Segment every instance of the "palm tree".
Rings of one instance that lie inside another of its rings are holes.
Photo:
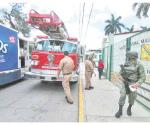
[[[111,19],[110,20],[106,20],[105,23],[107,23],[107,24],[104,30],[105,30],[105,35],[109,35],[110,33],[114,34],[118,32],[121,32],[121,27],[124,28],[125,27],[124,24],[123,24],[119,22],[121,18],[121,16],[120,16],[115,19],[114,15],[112,13],[111,15]]]
[[[147,15],[150,7],[150,3],[134,3],[133,6],[133,10],[137,9],[136,15],[139,19],[140,18],[142,17],[140,16],[147,17],[149,16]],[[136,7],[137,7],[137,8],[136,9]]]
[[[145,31],[150,29],[150,28],[149,28],[145,26],[140,26],[141,29]]]
[[[129,31],[130,33],[134,31],[134,25],[132,25],[131,28],[126,27],[125,29]]]

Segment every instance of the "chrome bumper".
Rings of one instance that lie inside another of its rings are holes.
[[[27,78],[37,79],[45,81],[63,81],[64,79],[63,75],[60,75],[60,77],[58,79],[56,75],[50,75],[52,74],[48,75],[50,74],[44,74],[32,72],[25,72],[24,77]],[[71,82],[75,82],[78,81],[78,75],[76,74],[72,74]]]

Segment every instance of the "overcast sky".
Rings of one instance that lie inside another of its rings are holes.
[[[2,2],[1,1],[0,8],[8,7],[8,3],[16,2],[21,3],[25,2],[24,12],[28,14],[30,9],[34,9],[40,13],[48,13],[52,10],[58,15],[65,24],[70,35],[71,36],[78,37],[79,40],[81,40],[82,44],[86,44],[87,48],[95,49],[97,48],[101,48],[101,44],[102,40],[104,37],[104,29],[106,25],[104,20],[110,19],[112,12],[115,16],[116,17],[120,16],[122,17],[121,22],[127,26],[127,27],[131,27],[134,23],[136,30],[140,29],[140,26],[145,26],[150,27],[150,18],[146,18],[138,19],[135,15],[135,11],[132,10],[132,6],[134,2],[139,2],[136,0],[6,0]],[[85,7],[83,24],[82,33],[81,32],[81,31],[83,4],[85,1]],[[88,27],[87,33],[86,34],[87,24],[92,5],[93,3],[93,9],[91,15],[90,21]],[[140,0],[140,2],[145,2],[144,0]]]

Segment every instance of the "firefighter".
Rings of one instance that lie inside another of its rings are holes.
[[[62,86],[63,86],[66,97],[66,101],[71,104],[73,104],[73,98],[71,94],[69,81],[71,80],[72,72],[75,66],[73,60],[67,55],[69,54],[68,51],[65,51],[64,54],[64,58],[62,59],[61,60],[59,64],[59,67],[57,75],[59,75],[56,77],[59,77],[61,70],[64,77],[64,81],[62,82]]]
[[[122,79],[124,84],[122,84],[122,88],[120,92],[119,107],[119,109],[115,115],[116,118],[119,118],[122,114],[122,110],[125,103],[126,97],[127,94],[128,96],[128,101],[129,105],[127,109],[127,115],[130,116],[132,115],[131,109],[134,104],[134,102],[136,98],[137,94],[136,93],[136,89],[145,81],[145,73],[143,65],[137,60],[138,56],[138,53],[136,52],[128,52],[126,56],[127,59],[124,65],[123,64],[120,72],[121,78]],[[134,87],[135,89],[135,90],[131,89],[131,85],[133,89]]]
[[[91,81],[92,75],[94,71],[94,67],[92,61],[91,62],[91,57],[87,55],[86,54],[85,67],[85,79],[86,85],[85,90],[95,89],[93,88],[95,87],[91,86]]]

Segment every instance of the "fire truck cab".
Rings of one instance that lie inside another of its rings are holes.
[[[79,41],[78,43],[77,39],[69,38],[65,40],[51,39],[42,39],[38,40],[35,44],[34,50],[32,51],[31,58],[31,66],[30,71],[25,73],[25,77],[28,78],[37,78],[43,81],[61,81],[63,80],[63,76],[61,73],[59,78],[57,78],[57,76],[58,66],[60,61],[64,56],[64,51],[68,51],[69,52],[69,56],[73,59],[75,66],[74,70],[72,74],[72,78],[71,81],[73,82],[77,82],[78,80],[79,56],[78,51],[78,47]]]
[[[25,77],[30,78],[37,78],[42,80],[43,81],[61,81],[63,80],[63,76],[61,73],[59,80],[57,77],[58,66],[60,61],[64,56],[64,51],[68,51],[69,52],[69,56],[73,59],[75,66],[74,70],[72,74],[72,78],[71,81],[75,81],[74,82],[78,80],[78,76],[79,58],[79,51],[78,46],[79,48],[79,43],[77,39],[72,37],[73,38],[69,37],[68,32],[63,22],[57,15],[54,11],[51,11],[50,14],[43,14],[39,13],[34,10],[31,10],[29,14],[29,18],[27,22],[33,26],[39,27],[38,28],[38,29],[44,32],[50,38],[46,38],[38,39],[35,44],[34,50],[32,51],[31,58],[31,64],[30,71],[25,73]]]

